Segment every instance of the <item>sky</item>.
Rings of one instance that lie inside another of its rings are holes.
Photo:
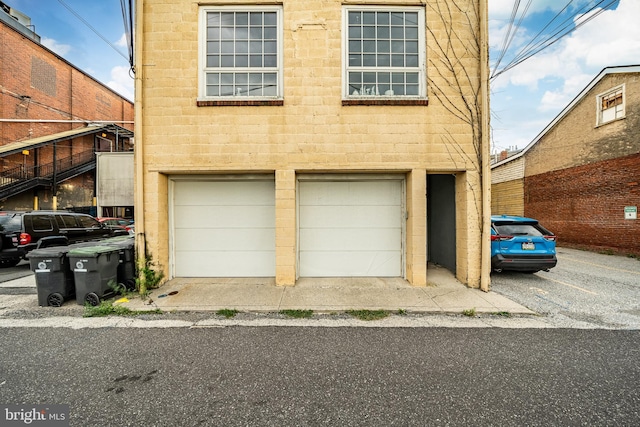
[[[536,55],[491,80],[491,103],[492,153],[505,149],[521,149],[531,142],[606,66],[640,65],[640,0],[619,0],[612,3],[603,13]],[[29,16],[43,44],[76,66],[128,99],[133,100],[133,81],[129,72],[128,55],[120,0],[13,0],[2,0],[7,4]],[[490,57],[493,67],[504,43],[504,39],[516,1],[519,5],[516,21],[522,20],[497,70],[509,63],[516,53],[533,40],[536,34],[568,5],[558,23],[575,16],[582,6],[599,4],[608,5],[613,0],[489,0]],[[103,37],[98,35],[65,7],[62,2],[71,8]],[[115,49],[102,39],[107,39]]]

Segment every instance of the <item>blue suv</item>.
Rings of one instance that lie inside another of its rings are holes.
[[[536,219],[516,216],[496,215],[491,217],[492,228],[491,243],[491,260],[492,270],[498,272],[505,270],[518,271],[528,273],[534,273],[541,270],[547,270],[557,265],[556,250],[556,236],[551,232],[540,225]]]

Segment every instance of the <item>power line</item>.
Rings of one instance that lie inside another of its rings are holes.
[[[550,35],[546,38],[534,43],[537,38],[543,34],[550,24],[560,17],[573,1],[571,0],[544,27],[532,40],[517,53],[509,63],[499,70],[498,69],[500,63],[504,57],[513,39],[513,35],[507,34],[504,41],[509,40],[508,43],[503,43],[499,58],[494,67],[490,79],[492,80],[523,62],[559,41],[561,39],[575,30],[598,16],[619,0],[600,0],[595,3],[586,4],[579,8],[552,30]],[[508,25],[510,33],[515,20],[514,13],[516,13],[520,2],[517,0]],[[519,20],[513,33],[518,30],[526,13],[526,8]],[[592,14],[590,13],[607,1],[609,2]],[[575,19],[578,14],[579,18]]]
[[[62,0],[57,1],[62,5],[68,10],[75,16],[100,38],[104,41],[126,60],[129,60],[126,55],[121,52],[118,48],[107,39],[94,28],[83,18],[73,9]]]

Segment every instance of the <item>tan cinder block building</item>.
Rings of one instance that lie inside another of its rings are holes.
[[[136,228],[139,243],[170,279],[189,277],[272,277],[277,285],[294,285],[300,277],[401,277],[417,287],[428,283],[428,261],[448,267],[463,283],[488,290],[489,183],[486,0],[390,1],[379,2],[318,0],[248,1],[212,1],[138,0],[136,34]]]

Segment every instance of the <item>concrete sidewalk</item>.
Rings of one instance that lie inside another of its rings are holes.
[[[428,275],[429,283],[427,287],[413,287],[405,280],[398,278],[301,278],[295,286],[287,287],[276,286],[273,278],[213,279],[209,278],[175,279],[152,291],[147,300],[136,298],[121,304],[133,310],[159,309],[163,311],[215,311],[223,309],[233,309],[245,312],[278,312],[282,310],[312,310],[316,312],[341,312],[349,310],[386,310],[393,311],[404,310],[415,313],[458,314],[465,310],[475,309],[476,314],[506,312],[513,314],[536,314],[530,310],[498,294],[469,288],[456,280],[452,273],[441,267],[429,266]]]

